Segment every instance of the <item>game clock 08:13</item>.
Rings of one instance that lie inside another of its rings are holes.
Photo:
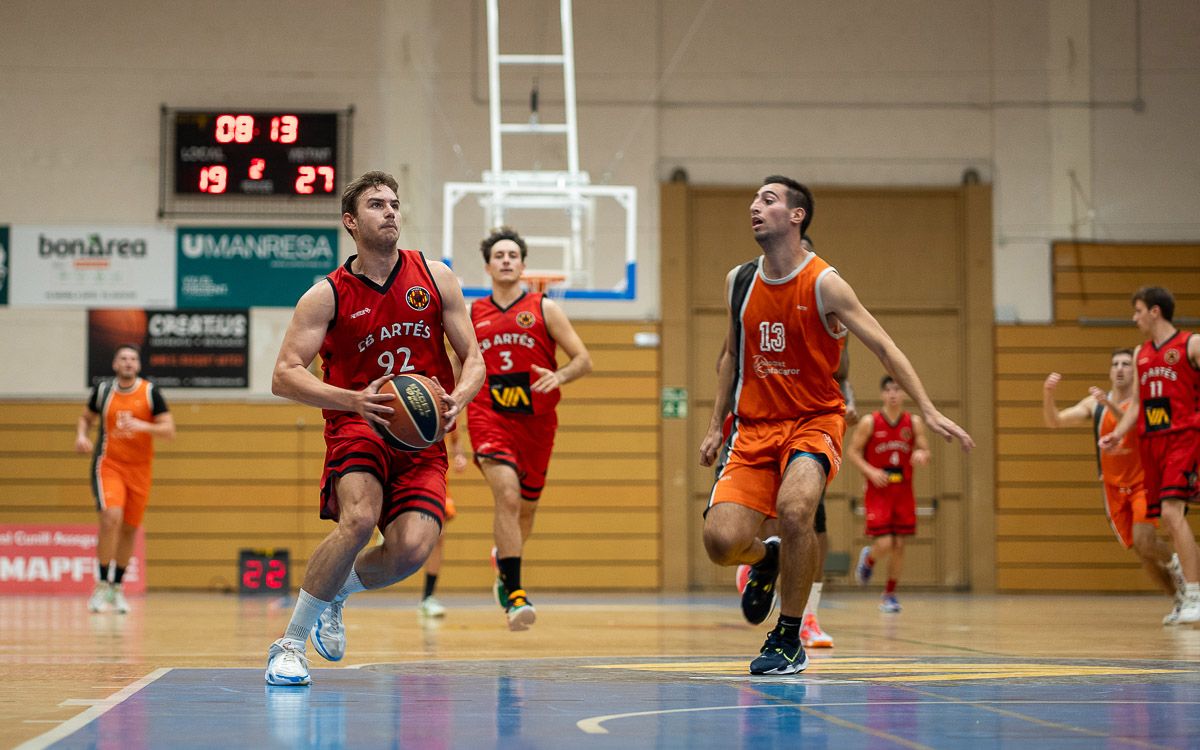
[[[174,193],[181,196],[260,196],[329,197],[338,191],[338,112],[252,111],[230,109],[223,111],[175,110],[174,115]]]

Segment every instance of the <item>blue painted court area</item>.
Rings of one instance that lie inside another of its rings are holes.
[[[49,748],[307,747],[318,748],[761,748],[780,747],[827,748],[1200,748],[1200,666],[1184,662],[853,657],[820,659],[803,675],[780,678],[749,678],[742,663],[718,658],[542,659],[479,662],[449,661],[374,665],[358,669],[316,669],[310,688],[266,688],[260,669],[174,669],[150,680],[66,736],[66,726]]]

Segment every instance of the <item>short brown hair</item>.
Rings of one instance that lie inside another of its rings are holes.
[[[1140,300],[1149,309],[1158,306],[1164,319],[1168,322],[1172,322],[1175,305],[1175,301],[1172,293],[1166,288],[1155,286],[1144,286],[1136,291],[1131,298],[1131,304]]]
[[[345,186],[341,199],[341,208],[342,214],[348,214],[356,215],[357,200],[364,192],[373,187],[388,186],[393,192],[398,194],[398,183],[392,175],[381,171],[369,171]],[[353,235],[347,227],[347,232]]]
[[[480,246],[482,255],[486,263],[490,262],[490,254],[493,246],[500,241],[507,240],[513,241],[520,249],[522,263],[527,258],[527,246],[525,241],[513,228],[506,226],[502,226],[492,230],[492,232],[482,241]]]

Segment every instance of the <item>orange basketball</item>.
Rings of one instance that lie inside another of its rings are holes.
[[[434,381],[422,375],[400,375],[380,387],[380,393],[393,393],[396,397],[386,404],[395,410],[386,428],[375,425],[375,429],[391,447],[407,451],[419,451],[434,444],[443,438],[445,426],[442,414],[441,387]]]

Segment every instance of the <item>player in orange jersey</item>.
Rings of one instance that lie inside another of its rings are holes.
[[[1150,579],[1171,597],[1183,597],[1185,586],[1178,556],[1171,553],[1170,547],[1157,536],[1158,519],[1149,516],[1137,434],[1131,430],[1113,450],[1104,452],[1097,450],[1099,477],[1103,485],[1109,522],[1120,544],[1126,549],[1133,549]],[[1092,386],[1088,395],[1072,406],[1059,410],[1055,403],[1055,391],[1063,376],[1056,372],[1049,373],[1043,385],[1043,418],[1047,427],[1055,428],[1088,423],[1092,425],[1095,440],[1114,429],[1130,405],[1135,387],[1133,349],[1116,349],[1112,354],[1109,374],[1111,389],[1107,392]]]
[[[1185,595],[1176,601],[1176,607],[1162,619],[1164,626],[1200,622],[1200,549],[1186,517],[1187,504],[1200,501],[1200,334],[1178,330],[1172,323],[1176,300],[1166,288],[1145,286],[1132,295],[1133,321],[1148,339],[1135,349],[1133,377],[1136,387],[1128,409],[1115,428],[1101,437],[1098,444],[1106,452],[1118,449],[1125,435],[1137,426],[1149,517],[1161,517],[1178,555],[1185,580]]]
[[[434,548],[426,560],[424,566],[424,587],[418,610],[419,615],[424,618],[439,618],[445,616],[446,608],[434,595],[444,556],[446,526],[457,517],[456,506],[452,498],[447,493],[445,513],[445,524]],[[468,460],[462,447],[462,441],[457,430],[447,433],[445,438],[450,454],[450,468],[457,474],[461,474],[468,465]]]
[[[120,613],[129,612],[129,605],[122,592],[122,580],[131,556],[137,531],[142,523],[148,500],[152,476],[153,438],[172,439],[176,433],[173,418],[159,389],[147,380],[140,378],[140,350],[129,343],[116,348],[113,360],[114,378],[100,382],[93,389],[85,410],[78,419],[75,449],[81,453],[93,453],[91,484],[99,515],[97,546],[97,583],[88,603],[89,611],[98,612],[111,608]],[[89,437],[90,431],[98,422],[99,428],[95,444]]]
[[[865,478],[864,499],[866,522],[866,535],[873,538],[872,544],[861,549],[854,576],[860,585],[866,585],[878,560],[887,558],[887,580],[879,608],[886,613],[898,613],[901,608],[895,594],[903,563],[906,537],[913,536],[916,530],[916,511],[912,467],[928,464],[929,452],[923,419],[904,410],[904,392],[890,375],[881,380],[881,408],[860,421],[852,436],[849,457]]]
[[[814,210],[810,190],[788,177],[773,176],[766,178],[750,204],[750,226],[763,253],[757,260],[731,269],[725,282],[730,318],[712,418],[700,448],[700,464],[710,467],[721,451],[723,461],[705,514],[704,541],[709,558],[726,567],[746,563],[753,566],[741,603],[747,620],[761,622],[769,614],[777,577],[781,579],[781,615],[750,668],[751,674],[787,674],[801,671],[808,665],[799,632],[815,569],[816,547],[814,516],[822,491],[840,467],[845,402],[835,379],[847,331],[855,334],[915,400],[930,429],[949,440],[958,439],[966,450],[975,445],[967,432],[934,408],[910,362],[833,268],[801,244]],[[758,540],[756,535],[764,520],[779,517],[781,542]],[[735,414],[734,428],[723,452],[721,426],[726,411]]]

